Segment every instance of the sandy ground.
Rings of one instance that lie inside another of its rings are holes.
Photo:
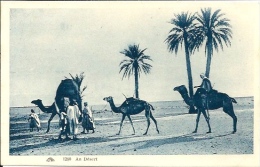
[[[253,154],[253,127],[254,105],[253,97],[236,98],[238,104],[234,104],[235,113],[238,119],[237,133],[232,134],[233,127],[232,119],[220,109],[210,111],[210,121],[212,129],[212,133],[206,134],[208,130],[206,122],[203,116],[201,117],[198,132],[197,134],[192,133],[195,127],[196,114],[187,114],[188,110],[186,105],[181,101],[177,102],[160,102],[152,103],[155,109],[153,114],[157,121],[160,132],[159,134],[156,132],[154,123],[151,120],[151,125],[147,135],[143,135],[147,125],[144,112],[131,117],[137,134],[133,135],[132,127],[126,117],[120,136],[115,134],[119,131],[119,125],[121,118],[121,114],[112,113],[108,105],[106,110],[100,111],[105,106],[93,106],[96,128],[96,132],[88,134],[78,134],[79,140],[75,141],[72,140],[59,142],[57,139],[59,131],[58,126],[58,117],[57,115],[51,123],[50,133],[46,134],[46,123],[51,114],[40,113],[40,118],[42,122],[42,129],[39,131],[30,132],[27,120],[31,108],[10,108],[10,155],[196,155],[200,154],[204,155],[223,154]],[[78,131],[82,131],[81,125]],[[37,113],[40,110],[36,109]]]

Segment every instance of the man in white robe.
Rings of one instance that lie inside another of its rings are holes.
[[[79,122],[78,120],[81,114],[81,113],[77,105],[76,101],[72,100],[71,100],[70,104],[67,108],[67,122],[69,125],[69,131],[70,135],[74,136],[73,137],[73,140],[76,140],[77,139],[78,127]]]
[[[40,120],[38,116],[32,108],[31,110],[31,114],[30,114],[28,119],[30,128],[30,131],[32,131],[34,130],[32,129],[36,127],[39,132],[40,126],[41,128],[40,121]]]

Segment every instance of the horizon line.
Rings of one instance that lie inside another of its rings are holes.
[[[19,108],[34,107],[39,107],[35,105],[33,106],[9,106],[9,108]],[[171,101],[167,100],[168,101],[151,101],[150,103],[166,102],[172,102],[183,101],[183,99],[181,100],[175,100]],[[247,98],[254,97],[254,95],[249,95],[251,96],[244,96],[232,97],[235,98]],[[94,104],[92,105],[90,106],[97,106],[102,105],[104,104]]]

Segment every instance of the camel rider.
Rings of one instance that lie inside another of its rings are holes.
[[[207,92],[208,93],[212,91],[212,86],[210,80],[206,77],[204,73],[201,73],[200,76],[202,80],[202,82],[200,86],[195,86],[194,88],[200,87],[201,88],[205,89]]]
[[[202,95],[201,96],[203,103],[203,104],[206,110],[208,107],[208,102],[209,98],[208,100],[210,94],[212,91],[213,90],[212,87],[210,80],[206,77],[204,73],[201,73],[200,76],[202,80],[202,82],[200,86],[196,86],[193,88],[195,88],[199,87],[204,89],[205,91],[206,89],[206,94]]]

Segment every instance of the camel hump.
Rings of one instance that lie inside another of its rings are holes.
[[[147,102],[146,101],[131,97],[130,98],[126,98],[126,99],[122,105],[130,105],[139,104],[143,105],[143,104],[150,107],[153,111],[154,109],[154,107],[150,104]]]
[[[56,101],[59,108],[63,107],[62,106],[62,98],[67,97],[71,99],[75,99],[79,105],[79,109],[81,110],[81,100],[79,88],[76,82],[71,79],[63,79],[57,89],[56,94],[55,101]]]
[[[66,97],[77,96],[79,91],[78,85],[71,79],[65,79],[64,81],[63,79],[58,87],[56,94],[62,96],[62,97]]]
[[[133,97],[129,97],[128,99],[127,97],[123,104],[125,105],[126,104],[132,104],[133,102],[137,102],[141,100],[138,99]]]

